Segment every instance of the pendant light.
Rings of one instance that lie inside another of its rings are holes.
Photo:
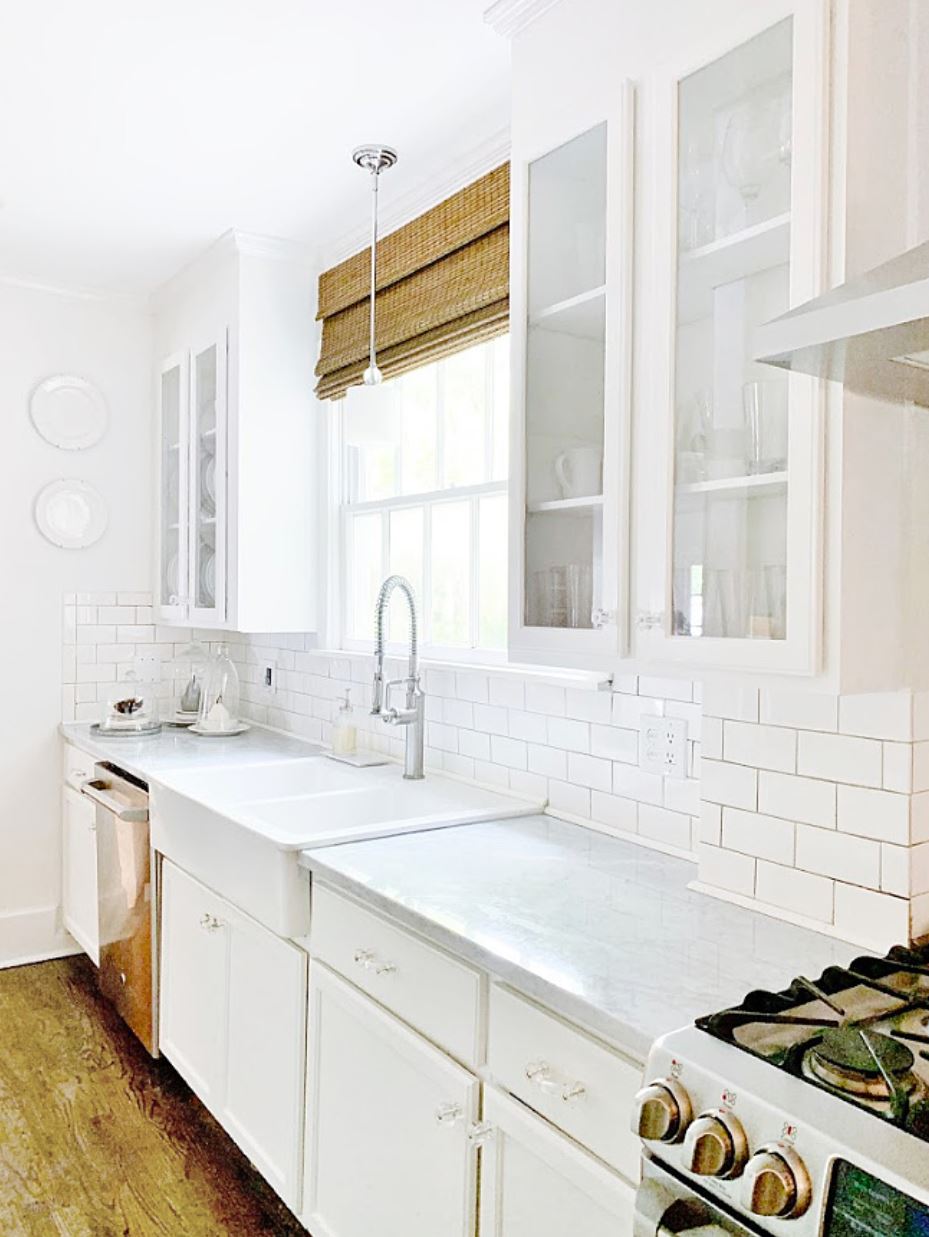
[[[397,161],[398,156],[395,150],[387,146],[371,144],[358,147],[352,153],[353,162],[370,173],[372,186],[371,269],[369,341],[369,364],[363,375],[363,381],[366,386],[376,386],[382,382],[383,376],[376,362],[376,320],[377,257],[378,223],[378,190],[379,176],[382,171],[392,167]]]

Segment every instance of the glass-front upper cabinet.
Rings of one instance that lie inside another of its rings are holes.
[[[578,666],[616,652],[625,636],[619,585],[625,559],[627,470],[631,249],[632,89],[623,91],[614,113],[551,149],[514,164],[512,343],[514,397],[511,506],[511,562],[518,565],[511,578],[509,654],[511,659]]]
[[[226,343],[224,334],[194,349],[168,358],[161,367],[159,394],[160,479],[158,573],[158,613],[164,621],[192,622],[204,626],[222,625],[226,616],[225,562],[226,558]]]
[[[668,130],[678,139],[671,155],[670,281],[672,333],[665,372],[671,376],[666,449],[668,498],[659,598],[653,594],[653,612],[638,613],[638,645],[666,659],[705,665],[813,671],[819,601],[813,582],[817,543],[820,414],[816,384],[754,361],[755,328],[815,294],[821,211],[817,162],[825,146],[818,97],[820,75],[810,43],[813,4],[797,4],[765,28],[673,80]]]

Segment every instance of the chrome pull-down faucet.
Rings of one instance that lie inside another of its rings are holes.
[[[406,727],[404,778],[412,780],[423,779],[424,749],[424,709],[425,697],[420,685],[418,661],[418,624],[414,592],[410,581],[399,575],[390,575],[383,583],[379,591],[375,611],[375,669],[373,687],[372,715],[379,716],[388,724]],[[410,647],[408,671],[405,679],[384,681],[384,624],[387,607],[392,593],[398,587],[407,599],[410,615]],[[390,689],[396,686],[406,686],[405,706],[399,709],[390,706]]]

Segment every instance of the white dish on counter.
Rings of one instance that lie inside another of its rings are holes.
[[[234,726],[223,729],[216,729],[204,727],[196,723],[190,724],[189,731],[202,737],[222,738],[227,737],[233,737],[245,733],[251,729],[250,725],[241,721]]]

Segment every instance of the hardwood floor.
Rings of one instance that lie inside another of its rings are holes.
[[[97,993],[93,967],[84,956],[0,971],[0,1233],[5,1237],[221,1237],[306,1237],[306,1233],[165,1061],[153,1061]]]

